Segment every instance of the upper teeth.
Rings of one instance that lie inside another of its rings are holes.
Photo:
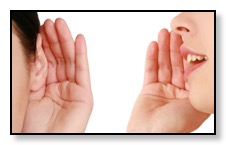
[[[202,60],[207,60],[208,59],[207,56],[198,56],[190,54],[188,54],[187,57],[187,62],[190,63],[192,61],[196,61],[197,60],[201,61]]]

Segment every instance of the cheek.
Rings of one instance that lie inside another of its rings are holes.
[[[189,83],[189,90],[190,88],[189,94],[190,100],[193,106],[193,107],[202,112],[211,113],[213,113],[214,109],[214,67],[212,63],[212,61],[209,62],[204,66],[203,67],[192,79]]]
[[[12,76],[12,119],[13,131],[16,132],[20,132],[22,128],[23,124],[23,122],[27,106],[28,100],[29,90],[29,86],[28,79],[27,70],[25,67],[25,65],[22,60],[17,59],[14,57],[13,57]]]

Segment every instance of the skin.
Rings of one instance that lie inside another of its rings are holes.
[[[60,133],[65,132],[69,133],[80,132],[84,132],[88,122],[93,106],[93,101],[91,89],[86,45],[84,37],[81,35],[77,35],[75,42],[72,37],[69,29],[66,23],[63,19],[57,18],[55,23],[50,20],[46,20],[43,26],[41,26],[41,34],[38,35],[37,40],[37,50],[36,61],[32,67],[33,68],[30,74],[30,79],[28,79],[30,87],[25,86],[24,89],[29,92],[28,98],[28,105],[21,132],[36,133],[34,132],[43,133]]]
[[[212,30],[213,26],[213,14],[200,13],[196,14],[182,13],[172,21],[172,26],[173,32],[169,33],[165,28],[159,32],[158,42],[152,42],[149,46],[147,51],[144,82],[143,88],[135,104],[128,126],[128,132],[191,132],[196,129],[208,118],[209,114],[213,112],[213,70],[214,59],[213,34]],[[17,47],[21,47],[17,36],[13,36],[13,132],[84,132],[92,109],[93,103],[90,82],[87,55],[85,41],[83,35],[78,35],[74,43],[68,28],[62,19],[57,19],[55,23],[49,20],[47,20],[41,30],[41,35],[38,36],[37,47],[37,60],[30,73],[25,69],[20,69],[26,66],[24,57],[16,58],[23,55],[22,50],[16,50]],[[196,51],[208,56],[208,62],[197,71],[190,76],[186,83],[183,79],[183,73],[186,67],[180,54],[179,48],[182,43]],[[25,114],[27,103],[28,105],[26,116]],[[183,43],[181,36],[185,39]],[[205,34],[210,31],[209,35]]]
[[[196,109],[202,112],[210,113],[210,114],[214,113],[214,56],[214,12],[199,12],[195,13],[189,12],[191,13],[182,13],[173,19],[171,25],[173,31],[178,34],[182,36],[184,40],[183,45],[184,45],[195,52],[206,55],[208,58],[207,62],[195,72],[190,75],[187,81],[189,88],[189,97],[192,104]],[[185,31],[186,28],[189,32]],[[178,29],[180,27],[183,29]],[[186,70],[186,64],[185,67]]]
[[[21,132],[23,124],[27,106],[28,102],[29,90],[29,77],[25,61],[25,57],[23,53],[22,48],[20,41],[15,33],[14,29],[13,28],[12,41],[12,66],[13,64],[12,71],[12,96],[12,126],[14,133]]]
[[[149,46],[147,51],[143,89],[138,97],[133,109],[128,125],[127,131],[130,132],[176,133],[178,132],[182,133],[191,132],[198,128],[209,116],[209,114],[213,112],[213,99],[214,95],[213,90],[213,66],[214,62],[213,57],[213,42],[213,13],[182,13],[175,18],[174,18],[171,24],[172,28],[172,32],[169,33],[166,29],[162,29],[159,33],[158,42],[152,42]],[[187,82],[184,81],[183,77],[186,66],[180,53],[180,47],[183,43],[195,49],[202,54],[207,55],[209,59],[201,68],[190,75]],[[182,40],[181,35],[184,39],[184,43]],[[189,28],[189,32],[185,30]]]

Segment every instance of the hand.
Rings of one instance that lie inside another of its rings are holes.
[[[133,109],[132,114],[128,126],[128,132],[138,132],[173,133],[184,133],[191,132],[198,128],[209,116],[209,114],[203,113],[198,111],[193,108],[189,100],[189,91],[185,89],[185,83],[183,77],[184,71],[183,60],[180,54],[180,50],[179,49],[182,43],[182,38],[178,35],[173,32],[169,33],[165,28],[159,32],[158,42],[152,42],[149,46],[147,52],[146,59],[145,72],[144,83],[143,88],[137,100]]]
[[[30,98],[25,119],[23,128],[23,132],[27,132],[31,133],[35,132],[44,133],[63,133],[61,132],[69,133],[84,132],[88,122],[93,106],[93,102],[90,81],[89,70],[87,56],[87,50],[85,40],[82,35],[78,35],[75,41],[75,43],[72,37],[69,29],[66,23],[63,19],[58,18],[55,23],[50,20],[46,20],[43,26],[41,26],[42,46],[46,56],[48,63],[48,73],[45,84],[41,87],[43,91],[32,92]]]

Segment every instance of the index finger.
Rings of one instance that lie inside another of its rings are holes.
[[[170,54],[172,70],[172,81],[171,83],[176,86],[180,88],[184,88],[185,86],[184,80],[183,78],[184,72],[183,59],[180,53],[180,46],[183,44],[181,36],[173,32],[171,32],[170,35]]]
[[[71,33],[66,23],[63,19],[59,18],[57,19],[56,19],[55,23],[59,41],[64,58],[66,62],[66,75],[69,80],[74,81],[75,79],[75,50],[74,41],[72,37]]]

